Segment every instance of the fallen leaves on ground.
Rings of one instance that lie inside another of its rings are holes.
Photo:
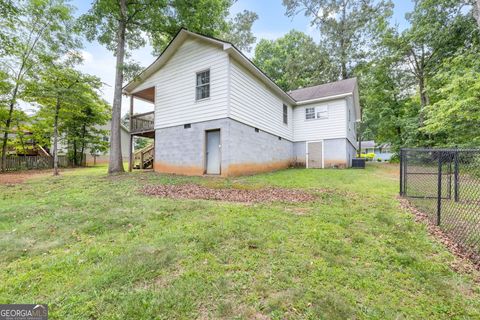
[[[415,216],[415,221],[426,224],[429,233],[447,248],[454,255],[456,259],[452,264],[452,268],[457,271],[464,271],[470,274],[476,273],[476,282],[480,282],[479,274],[474,271],[480,271],[480,256],[474,252],[468,249],[463,247],[439,227],[433,224],[425,213],[419,210],[406,199],[399,197],[399,201],[402,208],[411,213]]]
[[[157,196],[166,198],[183,199],[196,199],[251,203],[258,202],[288,202],[292,203],[307,202],[313,201],[318,198],[315,194],[299,190],[280,188],[270,188],[253,189],[217,188],[209,188],[204,186],[193,184],[184,184],[180,185],[145,185],[142,191],[148,195]]]

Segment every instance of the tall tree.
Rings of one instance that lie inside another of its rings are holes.
[[[466,146],[477,147],[480,143],[480,61],[480,47],[478,47],[472,49],[462,50],[444,62],[439,71],[431,80],[432,86],[432,96],[434,101],[431,105],[426,107],[426,119],[423,131],[436,137],[433,144],[437,146]]]
[[[413,12],[407,15],[410,25],[401,33],[392,28],[381,34],[381,40],[373,52],[373,59],[370,63],[358,65],[354,73],[359,76],[363,118],[369,135],[379,142],[392,142],[395,151],[404,146],[466,145],[475,141],[476,135],[474,126],[477,103],[475,98],[478,64],[474,63],[474,57],[478,57],[479,31],[473,18],[473,2],[469,0],[422,0],[416,2]]]
[[[234,44],[239,50],[250,52],[251,50],[251,45],[256,42],[256,38],[251,30],[253,24],[258,18],[258,14],[252,11],[244,10],[243,12],[239,12],[236,16],[229,21],[227,25],[227,30],[220,35],[221,38]]]
[[[15,6],[11,0],[0,0],[0,30],[3,30],[0,33],[0,56],[4,56],[12,47],[13,42],[8,33],[4,32],[9,29],[12,29],[15,23],[17,15],[19,14],[18,10]]]
[[[229,0],[175,0],[171,1],[139,0],[135,1],[127,0],[96,0],[87,14],[81,16],[79,25],[90,41],[95,39],[115,53],[116,59],[116,71],[111,126],[109,173],[124,172],[121,154],[120,128],[121,114],[122,85],[124,80],[125,58],[129,50],[135,49],[144,46],[147,40],[144,35],[146,34],[157,52],[161,51],[181,26],[207,35],[217,35],[228,28],[226,20],[228,11],[233,2]]]
[[[375,36],[378,30],[385,26],[387,18],[391,16],[393,5],[391,0],[283,0],[283,3],[286,8],[286,14],[290,17],[294,16],[301,12],[311,19],[311,24],[319,29],[322,43],[324,43],[332,58],[334,59],[338,69],[338,74],[341,79],[345,79],[351,76],[351,69],[358,62],[368,58],[368,50],[376,37]]]
[[[26,83],[30,77],[41,69],[44,61],[63,55],[71,49],[80,45],[72,29],[72,19],[73,7],[68,5],[62,0],[25,0],[16,2],[13,10],[16,14],[14,23],[0,23],[1,32],[10,42],[0,62],[0,69],[7,74],[11,89],[8,94],[7,112],[4,127],[2,146],[2,170],[6,170],[6,159],[8,139],[13,120],[14,110],[19,99],[22,99]]]
[[[472,4],[476,7],[474,9],[474,14],[476,18],[478,27],[480,30],[480,0],[476,0],[476,4]]]
[[[316,44],[312,38],[300,31],[292,30],[283,37],[276,40],[267,40],[263,39],[256,45],[253,62],[261,69],[281,87],[287,91],[336,80],[337,76],[329,54],[321,46]]]
[[[420,97],[421,109],[419,121],[421,126],[424,120],[424,116],[423,109],[430,104],[430,99],[427,91],[428,81],[434,75],[437,70],[438,65],[442,63],[443,59],[450,57],[461,47],[473,41],[474,33],[472,19],[470,12],[466,14],[463,9],[466,5],[465,1],[451,0],[420,0],[415,2],[415,8],[411,13],[407,14],[407,18],[411,25],[399,37],[394,45],[397,45],[399,54],[404,55],[407,65],[417,81],[418,92]]]
[[[81,110],[88,108],[92,109],[99,100],[98,96],[94,90],[101,88],[101,81],[96,77],[83,74],[72,68],[72,63],[69,61],[55,61],[39,73],[36,77],[36,81],[29,84],[27,91],[32,102],[37,102],[40,106],[40,113],[45,118],[50,120],[52,125],[52,132],[51,136],[53,140],[54,175],[58,175],[58,144],[60,137],[60,132],[59,128],[69,119],[81,117]]]
[[[84,103],[78,105],[65,115],[61,128],[65,141],[68,146],[69,154],[70,158],[75,165],[82,165],[86,149],[89,149],[91,154],[96,154],[108,150],[108,142],[103,139],[108,134],[108,130],[103,129],[111,115],[111,108],[105,101],[100,98],[96,92],[99,88],[99,83],[98,80],[90,90],[85,90],[82,94],[84,97]]]

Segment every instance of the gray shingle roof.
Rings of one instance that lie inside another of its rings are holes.
[[[371,140],[367,141],[362,141],[361,144],[362,149],[367,148],[374,148],[376,145],[375,141]]]
[[[354,92],[355,87],[357,80],[356,78],[348,79],[325,84],[304,88],[299,89],[288,92],[291,97],[298,102],[303,101],[322,98],[348,93]]]

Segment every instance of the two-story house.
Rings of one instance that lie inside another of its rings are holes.
[[[160,172],[193,175],[213,174],[225,176],[231,176],[261,172],[284,168],[294,164],[310,168],[349,167],[356,152],[356,141],[355,124],[360,118],[358,85],[356,79],[352,79],[285,92],[230,43],[184,30],[181,30],[160,56],[133,81],[124,87],[124,94],[131,96],[131,134],[155,139],[154,170]],[[133,115],[135,98],[151,102],[153,106],[153,112]]]

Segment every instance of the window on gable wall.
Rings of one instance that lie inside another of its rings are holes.
[[[306,108],[305,111],[305,116],[306,120],[317,119],[327,119],[329,115],[328,114],[328,106],[319,106],[321,107],[310,108]]]
[[[198,100],[205,99],[210,97],[210,70],[204,70],[206,71],[198,72],[196,75],[196,100]]]
[[[283,122],[284,124],[288,124],[288,109],[287,105],[283,104]]]

